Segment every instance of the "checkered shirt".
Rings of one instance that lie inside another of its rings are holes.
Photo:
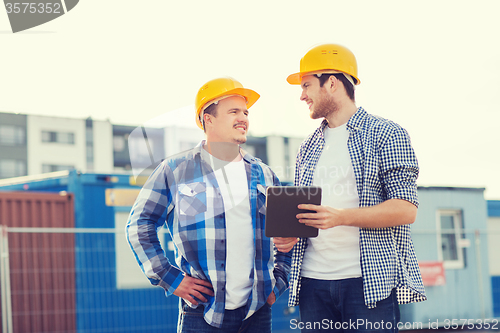
[[[416,179],[419,171],[418,163],[407,132],[396,123],[370,114],[360,107],[347,123],[349,133],[348,148],[355,175],[356,183],[360,202],[358,207],[367,207],[377,205],[388,199],[402,199],[410,202],[418,207]],[[397,288],[398,303],[403,304],[427,300],[425,293],[417,260],[412,241],[410,224],[386,228],[360,228],[360,259],[364,288],[365,303],[368,308],[376,308],[376,303],[388,297],[393,288]],[[302,143],[297,156],[295,174],[295,186],[312,186],[315,169],[325,144],[323,132],[328,123],[325,119],[319,128]],[[299,304],[301,266],[308,240],[304,238],[294,247],[290,280],[289,306],[295,306]]]
[[[225,309],[226,261],[226,226],[224,203],[215,175],[209,161],[205,161],[201,152],[203,141],[198,146],[164,161],[156,168],[143,187],[132,209],[126,228],[126,237],[141,268],[152,284],[164,288],[167,296],[173,294],[185,275],[212,282],[215,296],[211,297],[207,295],[208,303],[199,302],[205,306],[204,317],[207,323],[215,327],[221,328]],[[279,181],[270,168],[241,149],[248,181],[250,206],[255,244],[254,268],[250,277],[254,282],[246,307],[248,317],[262,307],[273,290],[278,298],[288,287],[288,274],[290,270],[291,254],[278,252],[269,238],[265,236],[265,190],[267,186],[279,185]],[[176,266],[172,265],[166,257],[158,239],[158,231],[166,223],[174,244]]]

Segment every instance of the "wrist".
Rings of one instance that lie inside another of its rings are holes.
[[[347,226],[351,226],[352,224],[352,219],[350,215],[352,215],[349,213],[353,210],[347,209],[339,209],[339,217],[340,225]]]

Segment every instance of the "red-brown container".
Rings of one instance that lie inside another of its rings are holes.
[[[49,233],[37,231],[25,233],[13,230],[8,232],[12,314],[12,324],[14,332],[24,333],[35,332],[76,332],[75,251],[75,237],[73,233]],[[74,216],[73,195],[69,193],[19,192],[0,192],[0,224],[12,228],[74,228]]]

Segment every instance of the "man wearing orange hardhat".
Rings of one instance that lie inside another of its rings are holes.
[[[153,285],[157,285],[165,289],[167,296],[174,294],[180,298],[178,332],[271,332],[271,305],[288,287],[288,273],[290,269],[291,253],[274,252],[270,239],[264,235],[265,211],[265,187],[279,184],[279,180],[269,167],[240,148],[239,144],[245,143],[249,124],[249,109],[260,97],[255,91],[244,88],[236,79],[225,77],[209,81],[199,89],[195,102],[196,124],[206,132],[206,139],[194,148],[163,161],[152,174],[145,184],[134,205],[127,226],[127,239],[142,269]],[[176,267],[168,261],[158,241],[157,230],[166,222],[175,247]]]
[[[280,251],[288,251],[294,246],[290,283],[289,306],[300,305],[300,322],[294,324],[306,333],[332,329],[360,331],[371,330],[393,332],[398,330],[399,314],[398,304],[423,301],[426,297],[410,233],[410,225],[415,221],[418,204],[416,179],[419,171],[418,163],[407,132],[396,123],[370,114],[355,104],[355,86],[360,84],[355,57],[349,49],[337,44],[318,45],[307,52],[300,62],[300,72],[291,75],[286,79],[290,84],[301,85],[302,91],[300,99],[307,103],[311,119],[324,119],[319,128],[301,144],[296,161],[295,186],[321,185],[323,195],[321,205],[302,204],[299,208],[313,211],[296,215],[300,222],[319,229],[319,237],[306,239],[276,238],[274,242]],[[328,327],[310,325],[317,322],[326,323]]]

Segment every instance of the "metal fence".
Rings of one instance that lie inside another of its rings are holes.
[[[178,313],[178,297],[165,297],[163,289],[151,286],[140,270],[126,241],[123,229],[41,228],[16,228],[0,226],[1,234],[0,241],[1,263],[2,333],[32,333],[36,332],[65,333],[103,333],[120,332],[149,333],[160,332],[165,333],[176,332]],[[278,300],[273,309],[273,332],[288,332],[290,319],[299,317],[294,308],[289,309],[286,304],[288,294]],[[169,260],[173,260],[172,247],[167,233],[163,233],[163,241]]]
[[[90,332],[94,333],[115,332],[174,332],[177,320],[177,304],[173,297],[166,299],[161,289],[149,286],[144,275],[141,280],[145,284],[139,288],[118,287],[117,243],[125,242],[124,230],[110,229],[33,228],[10,228],[2,227],[1,247],[2,315],[2,332],[17,332],[21,333],[38,332]],[[129,257],[133,260],[132,252]]]
[[[3,333],[17,332],[22,333],[43,332],[60,333],[163,332],[176,332],[178,312],[178,297],[165,297],[163,289],[151,286],[140,270],[126,242],[123,229],[19,228],[0,226],[1,292],[1,316]],[[457,264],[454,268],[446,268],[446,279],[425,287],[429,300],[423,303],[401,306],[403,328],[432,328],[436,321],[441,328],[455,320],[486,320],[494,317],[492,291],[495,287],[488,272],[488,234],[484,231],[462,230],[456,246],[461,253],[461,266]],[[447,241],[447,231],[419,230],[413,232],[413,238],[419,261],[435,261],[435,251]],[[290,323],[298,320],[298,309],[286,307],[288,294],[284,294],[273,307],[273,332],[294,332]],[[165,232],[163,241],[168,259],[173,260],[172,247]]]

